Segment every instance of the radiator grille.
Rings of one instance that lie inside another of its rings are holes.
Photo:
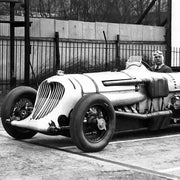
[[[48,82],[46,81],[42,83],[39,88],[39,91],[36,103],[34,108],[35,110],[33,114],[33,119],[37,119],[35,120],[42,118],[48,114],[56,107],[63,96],[65,91],[65,89],[63,85],[59,83],[55,82],[50,83],[46,83]]]

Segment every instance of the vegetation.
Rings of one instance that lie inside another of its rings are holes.
[[[125,23],[136,23],[143,13],[147,8],[152,1],[153,0],[30,0],[30,17],[40,17],[53,18],[67,20],[76,20],[94,22],[102,22]],[[159,25],[164,20],[167,15],[167,0],[157,0],[155,4],[149,13],[144,20],[143,24],[155,25]],[[8,3],[3,3],[0,7],[0,15],[6,15],[9,13],[8,8]],[[16,10],[16,15],[23,15],[23,8],[19,5],[17,5]]]

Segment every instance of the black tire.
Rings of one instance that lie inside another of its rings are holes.
[[[30,115],[31,111],[29,112],[25,111],[24,106],[25,103],[28,103],[28,105],[33,107],[35,102],[36,96],[36,90],[30,87],[25,86],[21,86],[14,89],[8,93],[3,102],[1,112],[1,116],[2,124],[7,133],[11,136],[16,139],[28,139],[33,137],[37,132],[30,130],[18,127],[13,126],[6,120],[8,119],[17,118],[18,116],[19,120],[25,119],[28,116]]]
[[[102,150],[108,144],[112,137],[114,133],[116,121],[114,109],[110,101],[104,96],[100,94],[91,94],[83,97],[78,101],[73,110],[71,115],[70,122],[70,131],[71,137],[74,142],[78,148],[85,152],[96,152]]]

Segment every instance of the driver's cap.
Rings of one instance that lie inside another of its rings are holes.
[[[154,53],[153,51],[153,56],[163,56],[163,52],[158,50],[157,49]]]

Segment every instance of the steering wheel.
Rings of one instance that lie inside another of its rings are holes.
[[[151,67],[147,62],[143,61],[142,60],[142,63],[148,70],[152,71],[152,68]]]

